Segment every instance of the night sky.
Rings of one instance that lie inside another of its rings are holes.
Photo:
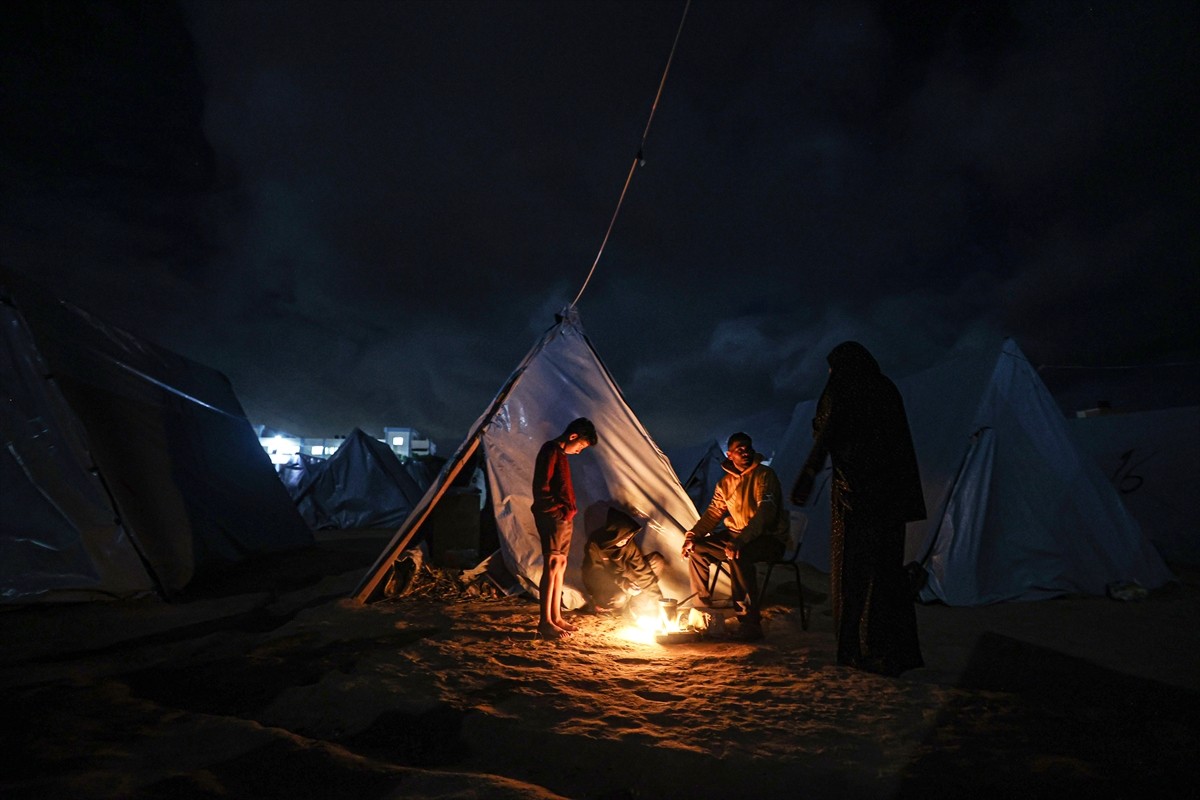
[[[596,256],[639,143],[684,9],[684,2],[242,2],[35,2],[6,9],[0,44],[0,250],[5,264],[118,325],[228,374],[252,422],[312,437],[410,424],[452,451],[538,336],[579,290]],[[826,352],[847,337],[863,341],[895,379],[939,361],[954,347],[1013,335],[1034,364],[1109,369],[1044,371],[1065,409],[1103,398],[1126,407],[1200,403],[1200,43],[1200,5],[1187,2],[693,2],[629,194],[579,309],[583,325],[638,416],[667,451],[745,427],[768,452],[795,404],[820,392]]]

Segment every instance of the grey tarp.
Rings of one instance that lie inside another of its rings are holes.
[[[1068,427],[1083,451],[1092,457],[1120,495],[1124,503],[1146,534],[1168,561],[1191,565],[1200,564],[1200,455],[1200,406],[1191,406],[1127,413],[1111,413],[1068,420]]]
[[[141,339],[53,296],[25,279],[0,270],[0,320],[3,324],[0,425],[5,450],[0,456],[0,598],[7,602],[133,595],[155,590],[168,595],[185,587],[200,570],[243,558],[311,544],[313,540],[269,462],[227,379],[218,372]]]
[[[423,494],[395,452],[384,443],[355,428],[344,440],[333,455],[319,463],[310,465],[308,474],[295,498],[306,523],[313,529],[387,528],[400,526]]]

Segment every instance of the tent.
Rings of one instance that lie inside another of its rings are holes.
[[[166,597],[186,587],[200,571],[250,556],[309,545],[313,538],[296,511],[224,375],[106,324],[82,309],[58,300],[28,281],[0,269],[0,320],[3,324],[0,377],[5,404],[0,405],[0,431],[5,447],[0,459],[0,595],[4,603],[131,596],[154,591]]]
[[[420,499],[421,491],[393,450],[384,443],[355,428],[332,455],[319,463],[309,465],[307,475],[293,497],[306,523],[313,529],[389,528],[400,525]]]
[[[726,457],[726,452],[717,441],[713,440],[709,443],[700,457],[691,461],[694,465],[682,482],[685,491],[691,499],[699,514],[703,514],[712,499],[716,485],[725,473],[722,464]]]
[[[1104,595],[1108,584],[1133,581],[1152,589],[1172,580],[1172,575],[1095,463],[1080,451],[1067,431],[1067,421],[1014,340],[1008,339],[993,347],[961,351],[942,363],[896,383],[904,399],[916,447],[929,519],[907,526],[907,559],[922,561],[930,575],[920,599],[956,605],[977,605],[1000,601],[1036,599],[1074,593]],[[826,465],[803,512],[810,518],[800,558],[820,569],[829,570],[829,469]],[[798,473],[812,445],[811,425],[816,399],[800,403],[772,463],[787,490]]]
[[[567,307],[517,367],[404,524],[399,529],[353,594],[360,603],[377,598],[392,563],[418,532],[458,474],[481,447],[504,565],[527,591],[536,592],[542,569],[540,546],[530,510],[533,463],[541,444],[559,434],[573,418],[588,417],[597,425],[599,444],[572,458],[572,472],[578,508],[562,601],[569,608],[581,607],[585,602],[579,574],[587,532],[602,525],[609,506],[617,505],[646,522],[642,548],[678,554],[685,532],[699,517],[666,458],[634,414],[584,332],[574,307]],[[686,596],[688,583],[681,559],[668,557],[669,568],[662,578],[664,592],[675,597]]]
[[[1083,451],[1091,456],[1116,489],[1128,509],[1150,539],[1169,562],[1192,565],[1200,564],[1200,494],[1195,490],[1200,484],[1200,405],[1125,413],[1110,413],[1068,419],[1068,428]]]
[[[294,502],[298,501],[325,461],[324,457],[314,456],[302,453],[295,453],[288,457],[288,460],[282,463],[275,463],[276,472]]]
[[[442,465],[445,464],[446,459],[436,456],[420,456],[407,459],[403,462],[405,470],[418,488],[420,495],[424,493],[435,481]]]

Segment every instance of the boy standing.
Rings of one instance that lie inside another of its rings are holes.
[[[562,434],[542,446],[536,458],[532,483],[532,511],[543,554],[543,569],[539,583],[540,615],[537,633],[545,639],[568,638],[577,628],[563,620],[561,610],[561,594],[573,528],[573,520],[577,511],[568,458],[597,443],[598,437],[593,423],[585,418],[578,418],[570,423]]]

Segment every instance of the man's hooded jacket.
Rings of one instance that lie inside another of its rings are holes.
[[[584,584],[595,605],[609,608],[623,606],[628,596],[626,590],[632,587],[661,597],[657,577],[634,538],[642,526],[629,515],[617,508],[609,508],[605,525],[589,534],[582,567]],[[627,540],[623,546],[616,546],[623,539]]]

